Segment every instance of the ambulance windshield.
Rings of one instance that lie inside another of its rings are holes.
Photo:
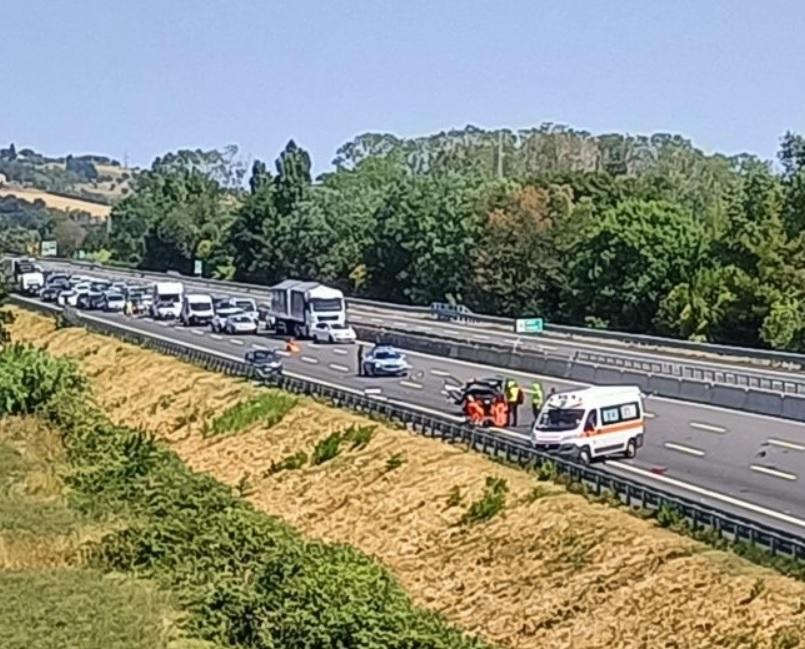
[[[584,415],[584,409],[564,409],[550,408],[545,410],[540,414],[539,419],[535,427],[538,430],[549,432],[571,431],[579,426]]]

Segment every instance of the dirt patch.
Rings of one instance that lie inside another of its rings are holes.
[[[13,336],[48,346],[52,353],[77,356],[93,380],[98,398],[116,420],[152,430],[170,442],[190,465],[230,484],[246,485],[250,500],[259,508],[277,515],[311,536],[350,544],[383,561],[396,575],[418,603],[443,612],[451,621],[509,647],[795,647],[805,640],[805,585],[657,527],[624,512],[588,501],[474,454],[382,425],[364,449],[345,447],[338,456],[324,464],[271,473],[271,465],[301,450],[308,454],[328,434],[368,420],[304,399],[279,423],[268,430],[259,423],[232,438],[203,438],[204,421],[257,390],[242,382],[211,374],[170,358],[79,330],[54,330],[52,320],[18,310]],[[479,497],[488,476],[504,477],[509,487],[505,511],[487,523],[467,527],[458,523],[472,501]]]
[[[0,189],[0,197],[7,196],[12,196],[32,202],[38,199],[42,200],[47,207],[65,211],[83,211],[88,213],[92,216],[101,219],[107,218],[111,210],[110,206],[100,204],[75,198],[56,195],[42,190],[31,188],[22,188],[5,186]]]

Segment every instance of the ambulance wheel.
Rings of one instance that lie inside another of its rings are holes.
[[[637,448],[636,442],[633,438],[628,441],[625,454],[626,458],[632,459],[636,456]]]
[[[583,464],[588,466],[591,462],[591,455],[589,447],[582,447],[579,451],[578,460]]]

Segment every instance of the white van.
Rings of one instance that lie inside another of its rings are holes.
[[[184,326],[201,325],[205,326],[210,324],[214,315],[212,297],[206,294],[188,293],[183,296],[180,319]]]
[[[152,318],[157,319],[176,319],[180,315],[184,290],[183,284],[179,282],[160,282],[155,283],[153,289],[153,302],[150,309]]]
[[[532,440],[534,447],[540,450],[555,450],[562,454],[573,455],[586,465],[592,458],[611,455],[624,455],[632,459],[644,440],[644,423],[643,396],[638,386],[595,386],[582,389],[556,393],[549,397],[539,414],[532,428]]]

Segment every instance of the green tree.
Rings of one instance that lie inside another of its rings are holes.
[[[588,224],[578,242],[571,260],[571,293],[568,299],[569,312],[579,322],[591,316],[600,319],[610,328],[638,332],[649,332],[661,301],[673,287],[690,277],[697,263],[704,235],[703,230],[690,213],[679,206],[667,202],[628,200],[605,212],[600,219]]]

